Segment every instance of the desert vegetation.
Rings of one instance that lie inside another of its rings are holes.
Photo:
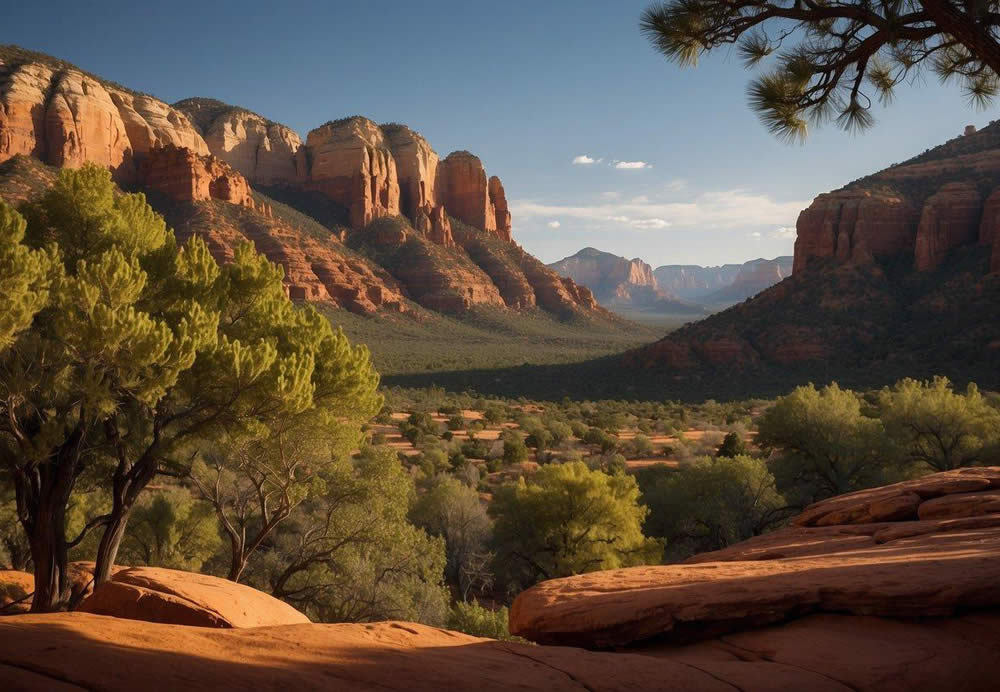
[[[74,608],[67,574],[71,560],[94,560],[94,582],[107,580],[115,563],[198,570],[254,586],[292,604],[318,622],[412,620],[494,637],[506,637],[506,607],[516,594],[544,579],[624,566],[673,562],[774,530],[808,504],[831,496],[942,470],[1000,462],[1000,396],[939,379],[905,380],[877,391],[803,385],[778,398],[692,404],[666,400],[526,400],[425,388],[381,387],[366,347],[354,345],[315,308],[290,302],[281,286],[281,270],[244,245],[230,264],[219,267],[196,237],[181,246],[140,194],[116,194],[107,171],[88,165],[78,171],[63,170],[52,190],[19,210],[0,205],[0,274],[9,305],[0,322],[0,563],[35,573],[34,611]]]

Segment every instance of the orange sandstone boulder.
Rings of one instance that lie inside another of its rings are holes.
[[[481,159],[466,151],[451,152],[439,165],[436,186],[438,201],[443,204],[451,215],[472,227],[494,234],[506,241],[510,241],[510,216],[502,184],[497,176],[488,180]]]
[[[287,624],[308,623],[308,618],[287,604],[253,588],[227,580],[206,575],[162,568],[131,567],[114,574],[111,580],[99,586],[80,605],[79,612],[136,620],[202,627],[229,628],[256,627]]]
[[[200,155],[191,150],[170,145],[153,148],[142,161],[138,174],[140,183],[177,201],[201,201],[216,199],[252,209],[256,207],[250,187],[245,178],[226,164],[210,155]]]

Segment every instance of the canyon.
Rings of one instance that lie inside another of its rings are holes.
[[[184,99],[173,105],[111,83],[57,59],[5,45],[0,48],[0,164],[27,157],[56,168],[94,163],[108,168],[123,190],[144,190],[155,209],[165,215],[182,240],[194,235],[202,236],[218,261],[228,261],[237,244],[248,241],[284,269],[287,291],[293,299],[323,302],[360,314],[432,311],[461,314],[478,306],[515,310],[541,309],[561,319],[576,317],[611,319],[588,290],[546,268],[516,244],[505,190],[498,176],[488,176],[481,159],[464,150],[440,159],[423,136],[402,124],[379,125],[358,115],[330,121],[310,131],[304,139],[290,128],[240,107],[205,98]],[[9,202],[23,202],[42,191],[31,184],[7,181]],[[452,227],[457,223],[469,229],[457,242]],[[8,177],[24,167],[12,164],[5,167]]]

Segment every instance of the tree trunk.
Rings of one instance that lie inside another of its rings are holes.
[[[30,612],[53,612],[65,609],[68,602],[69,592],[67,577],[67,553],[65,536],[64,513],[59,511],[58,516],[40,514],[29,537],[34,568],[35,589]]]
[[[131,510],[131,506],[120,506],[116,502],[99,543],[94,574],[94,588],[110,579],[112,567],[115,561]]]
[[[238,551],[234,549],[231,558],[231,562],[228,579],[235,582],[238,582],[247,564],[247,558],[243,555],[242,550]]]

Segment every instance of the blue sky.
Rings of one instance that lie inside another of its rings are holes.
[[[171,102],[190,96],[208,96],[241,105],[304,133],[330,119],[358,113],[380,122],[400,121],[423,133],[442,156],[456,149],[468,149],[482,157],[489,174],[502,177],[513,210],[515,239],[545,261],[554,261],[587,245],[657,264],[673,263],[716,264],[791,253],[796,215],[814,196],[957,136],[968,122],[982,127],[996,114],[969,110],[955,87],[942,87],[930,76],[914,87],[901,90],[893,107],[877,111],[877,128],[857,137],[829,127],[813,132],[805,145],[785,145],[769,135],[746,105],[747,75],[734,52],[715,54],[694,69],[680,69],[658,56],[638,32],[638,18],[647,0],[488,0],[374,0],[351,2],[64,2],[17,2],[5,8],[0,41],[50,53],[105,77]]]

